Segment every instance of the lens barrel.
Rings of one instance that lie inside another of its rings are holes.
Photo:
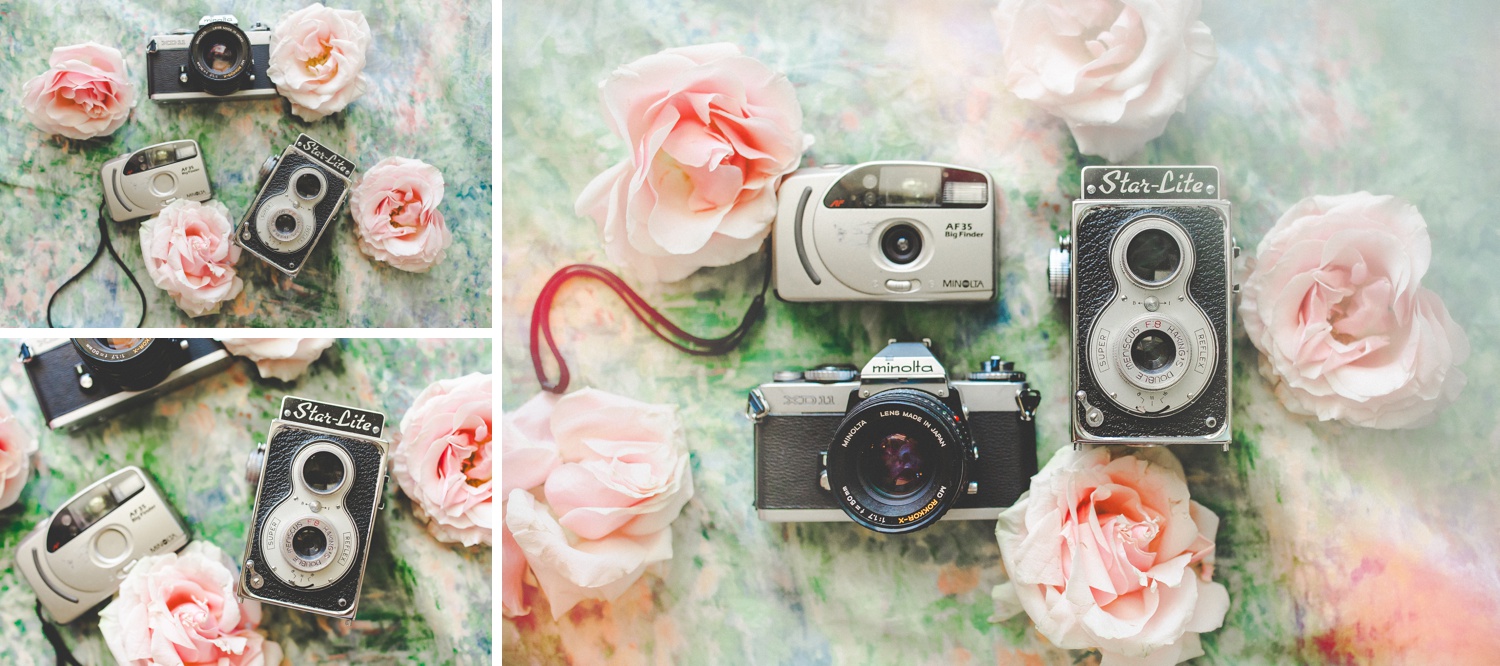
[[[72,341],[83,363],[94,376],[107,380],[126,391],[138,391],[150,388],[160,383],[174,370],[182,365],[186,354],[182,340],[149,338],[83,338]]]
[[[204,92],[215,95],[228,95],[241,89],[251,73],[251,46],[248,37],[237,25],[223,21],[215,21],[200,27],[190,41],[188,51],[189,62],[187,70],[190,79]]]

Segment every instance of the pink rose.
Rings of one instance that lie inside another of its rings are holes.
[[[1361,192],[1342,196],[1315,196],[1302,200],[1283,215],[1259,243],[1254,269],[1244,282],[1239,311],[1249,337],[1261,352],[1260,370],[1275,386],[1276,394],[1290,411],[1372,428],[1406,428],[1432,422],[1436,409],[1454,400],[1467,381],[1460,367],[1470,349],[1463,330],[1452,320],[1441,298],[1420,285],[1430,262],[1431,244],[1424,219],[1412,205],[1396,198]]]
[[[217,338],[231,354],[244,357],[254,362],[261,376],[288,382],[295,380],[334,343],[334,339],[328,338]]]
[[[550,419],[558,396],[544,392],[536,395],[517,410],[505,415],[502,420],[502,513],[503,518],[512,490],[530,491],[541,487],[560,462],[556,442],[552,439]],[[528,614],[531,610],[523,602],[523,589],[527,564],[526,557],[506,525],[502,520],[502,588],[503,614],[508,617]]]
[[[15,504],[30,475],[32,458],[38,447],[37,440],[4,405],[0,402],[0,510]]]
[[[82,44],[55,48],[49,60],[51,68],[43,74],[31,79],[23,86],[22,103],[29,120],[42,131],[75,139],[88,139],[112,134],[125,123],[136,101],[136,88],[129,80],[121,53],[117,49],[90,42]]]
[[[391,455],[393,473],[400,488],[412,499],[417,515],[428,522],[429,531],[440,541],[471,546],[481,543],[492,544],[492,395],[492,375],[475,373],[459,378],[436,382],[422,391],[402,418],[394,450]]]
[[[145,557],[126,574],[116,598],[100,611],[99,629],[116,660],[123,666],[202,664],[220,666],[254,666],[279,664],[282,656],[280,647],[255,630],[260,621],[260,603],[253,601],[238,602],[235,596],[236,575],[227,555],[206,541],[195,541],[179,552]]]
[[[766,236],[776,208],[776,191],[780,178],[797,167],[807,141],[801,133],[802,114],[790,82],[732,45],[722,43],[671,49],[640,59],[617,70],[601,86],[601,94],[615,131],[630,146],[631,155],[592,180],[576,202],[576,211],[596,219],[609,258],[647,280],[677,281],[702,267],[730,265],[754,253]]]
[[[154,217],[142,224],[140,230],[141,244],[148,273],[158,287],[168,292],[183,311],[192,317],[218,313],[221,303],[235,298],[242,290],[243,284],[234,267],[242,249],[231,240],[233,227],[226,207],[217,201],[200,202],[184,199],[172,202]]]
[[[648,565],[672,557],[670,525],[693,494],[689,459],[675,407],[649,404],[588,388],[555,399],[534,400],[523,409],[535,410],[530,417],[534,423],[544,408],[550,406],[550,436],[555,442],[562,463],[549,471],[544,487],[545,505],[523,488],[534,476],[518,484],[506,498],[505,523],[549,601],[554,618],[560,617],[583,599],[613,600],[639,579]],[[545,462],[545,452],[532,452],[536,458]],[[505,459],[502,466],[521,464]],[[545,441],[538,433],[531,441]]]
[[[1190,498],[1181,463],[1165,448],[1110,447],[1077,451],[1064,447],[1032,479],[1029,491],[1000,515],[996,530],[1001,553],[1010,581],[996,588],[996,602],[1017,601],[1045,638],[1065,649],[1100,648],[1104,664],[1171,665],[1202,655],[1198,634],[1219,628],[1230,604],[1225,586],[1210,581],[1217,516]]]
[[[1140,152],[1147,142],[1162,134],[1172,114],[1185,109],[1185,96],[1205,79],[1218,57],[1209,27],[1198,20],[1201,0],[1001,0],[995,16],[1004,45],[1002,54],[1007,88],[1020,97],[1065,120],[1082,153],[1098,155],[1115,163]]]
[[[419,160],[391,157],[383,160],[364,173],[351,195],[350,208],[361,250],[371,258],[389,263],[393,267],[415,273],[424,273],[441,260],[452,239],[443,215],[437,209],[444,195],[444,179],[437,169]]]
[[[267,73],[281,95],[291,102],[293,113],[306,121],[314,121],[342,110],[351,102],[364,94],[369,83],[363,73],[371,40],[370,27],[361,11],[330,9],[318,2],[298,10],[285,14],[272,31]]]

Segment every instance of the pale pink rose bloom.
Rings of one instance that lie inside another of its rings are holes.
[[[1032,480],[1029,491],[1000,515],[996,531],[1009,582],[995,588],[996,600],[1017,600],[1043,636],[1063,649],[1100,648],[1104,666],[1172,665],[1203,654],[1198,634],[1219,628],[1230,604],[1225,586],[1210,581],[1218,517],[1190,498],[1181,463],[1165,448],[1100,447],[1081,452],[1062,448]]]
[[[314,121],[342,110],[351,102],[364,94],[369,83],[363,73],[371,40],[371,30],[363,14],[357,10],[330,9],[318,2],[301,9],[285,14],[272,30],[267,74],[275,84],[279,93],[291,102],[293,113],[306,121]]]
[[[393,474],[402,491],[411,498],[417,515],[428,522],[429,531],[440,541],[471,546],[492,543],[492,442],[493,386],[492,375],[475,373],[460,378],[438,381],[423,390],[403,417],[391,457]]]
[[[1339,196],[1312,196],[1287,211],[1259,243],[1254,269],[1244,283],[1239,311],[1249,338],[1261,352],[1260,367],[1287,408],[1293,412],[1375,428],[1405,428],[1431,423],[1437,409],[1455,400],[1467,381],[1460,367],[1470,353],[1466,333],[1450,316],[1440,296],[1420,285],[1432,258],[1426,222],[1413,205],[1396,198],[1362,192]]]
[[[1082,152],[1117,162],[1139,153],[1148,141],[1162,135],[1172,114],[1185,109],[1185,97],[1205,79],[1217,60],[1216,46],[1209,28],[1199,20],[1201,0],[1001,0],[995,15],[1002,41],[1006,85],[1014,94],[1065,120]]]
[[[334,339],[328,338],[217,338],[231,354],[244,357],[254,362],[261,376],[288,382],[295,380],[334,343]]]
[[[742,55],[737,45],[720,43],[670,49],[638,60],[619,69],[601,84],[601,94],[614,130],[628,144],[631,155],[592,180],[576,202],[576,211],[596,220],[609,258],[645,280],[672,281],[683,279],[701,267],[730,265],[754,253],[767,235],[776,210],[776,189],[782,176],[797,168],[809,139],[801,133],[802,113],[790,82],[755,59]]]
[[[513,490],[530,491],[540,488],[560,462],[556,442],[552,439],[550,419],[558,396],[542,391],[517,409],[503,416],[501,442],[502,453],[501,516],[505,515],[509,496]],[[527,567],[526,557],[502,519],[502,598],[503,614],[508,617],[528,614],[531,610],[523,602],[523,589]]]
[[[38,447],[38,441],[19,420],[0,402],[0,510],[15,504],[30,476],[32,459]]]
[[[689,457],[675,407],[650,404],[592,389],[583,389],[551,402],[550,430],[562,462],[551,471],[543,487],[547,504],[538,503],[534,495],[517,488],[507,496],[505,521],[550,604],[554,618],[560,617],[583,599],[613,600],[638,579],[648,565],[672,557],[670,525],[693,494]]]
[[[424,273],[439,262],[452,239],[443,215],[438,209],[444,194],[444,179],[435,167],[418,160],[390,156],[364,173],[351,195],[350,208],[361,250],[370,257],[409,272]]]
[[[49,60],[50,70],[25,82],[22,91],[22,104],[29,120],[42,131],[75,139],[88,139],[112,134],[125,123],[137,99],[137,91],[129,79],[121,53],[117,49],[91,42],[55,48]]]
[[[142,224],[140,230],[141,245],[148,273],[158,287],[168,292],[181,309],[192,317],[218,313],[221,303],[234,299],[242,290],[244,284],[234,268],[242,251],[230,237],[233,230],[226,207],[214,199],[204,203],[183,199],[172,202],[154,217]]]
[[[146,557],[139,561],[123,579],[117,597],[100,611],[99,630],[116,661],[123,666],[204,664],[218,666],[271,666],[281,663],[281,647],[256,631],[261,615],[258,601],[237,602],[235,595],[236,575],[227,554],[205,541],[195,541],[179,552]]]

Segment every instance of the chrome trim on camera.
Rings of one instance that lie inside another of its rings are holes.
[[[767,522],[849,522],[853,524],[842,509],[758,509],[757,514],[760,520]],[[1003,508],[951,508],[936,522],[954,520],[996,520]]]

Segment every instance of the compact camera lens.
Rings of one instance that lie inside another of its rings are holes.
[[[299,197],[303,199],[313,199],[322,193],[323,183],[317,176],[310,173],[303,173],[295,180],[295,190]]]
[[[251,49],[248,37],[234,23],[216,21],[200,27],[193,36],[188,49],[189,65],[187,69],[190,79],[204,92],[215,95],[225,95],[238,91],[250,73],[249,61]]]
[[[867,486],[891,499],[905,498],[923,489],[932,476],[926,461],[936,457],[930,441],[899,433],[893,433],[872,444],[861,458],[861,477]]]
[[[1170,280],[1176,273],[1180,265],[1182,252],[1176,240],[1167,232],[1161,229],[1151,228],[1139,232],[1131,238],[1125,252],[1125,262],[1128,269],[1139,280],[1148,285],[1160,285]]]
[[[898,223],[887,229],[882,235],[880,244],[884,256],[893,263],[900,265],[905,265],[913,262],[920,256],[923,244],[921,234],[912,226],[905,223]]]
[[[321,529],[311,526],[304,526],[296,531],[292,538],[292,551],[300,558],[310,561],[318,559],[326,551],[328,543],[326,535]]]
[[[1172,365],[1176,352],[1176,346],[1170,337],[1160,330],[1152,329],[1143,332],[1136,337],[1131,346],[1130,352],[1132,361],[1137,368],[1149,374],[1153,374],[1161,372]]]
[[[337,455],[327,450],[313,452],[304,462],[302,468],[302,479],[306,486],[313,491],[320,494],[330,493],[338,489],[342,484],[345,478],[346,471],[343,463]]]
[[[146,338],[86,338],[73,340],[73,345],[83,363],[96,379],[106,379],[122,390],[137,391],[155,386],[185,362],[186,353],[179,340]]]

